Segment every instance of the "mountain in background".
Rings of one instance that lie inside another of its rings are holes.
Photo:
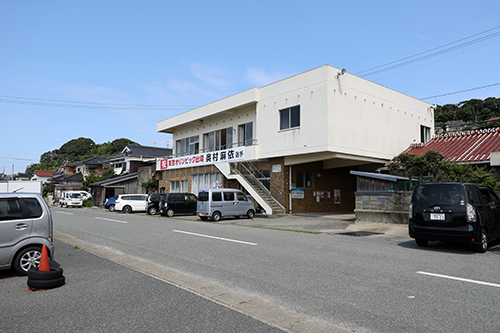
[[[100,144],[96,144],[92,139],[80,137],[81,138],[70,140],[64,144],[58,149],[46,152],[40,156],[40,163],[32,164],[27,167],[26,172],[31,172],[35,170],[57,170],[62,165],[68,162],[75,162],[84,160],[96,156],[101,156],[105,157],[120,153],[121,153],[127,144],[140,145],[126,138],[117,139],[113,141]]]

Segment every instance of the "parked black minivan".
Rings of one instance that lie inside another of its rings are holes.
[[[159,213],[159,209],[160,203],[161,200],[165,200],[165,193],[152,193],[148,195],[147,204],[147,213],[151,215],[155,215]]]
[[[478,184],[450,183],[430,183],[417,185],[413,193],[409,211],[409,236],[414,238],[418,246],[427,246],[429,241],[447,241],[473,244],[477,252],[487,252],[488,242],[500,238],[500,200],[493,190],[487,186]]]
[[[177,214],[195,214],[197,209],[197,198],[195,194],[189,193],[168,193],[166,194],[162,194],[160,202],[159,211],[162,216],[166,216],[171,217]]]

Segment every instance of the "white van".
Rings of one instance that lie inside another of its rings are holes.
[[[251,220],[255,215],[255,208],[252,201],[248,199],[246,195],[242,191],[233,189],[201,189],[198,195],[197,208],[197,214],[200,218],[200,219],[205,221],[209,218],[216,222],[220,220],[222,217],[233,216],[238,217],[245,216]]]

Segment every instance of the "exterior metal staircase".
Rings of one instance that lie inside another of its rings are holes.
[[[282,215],[286,213],[285,207],[281,204],[282,200],[282,194],[272,183],[268,182],[268,188],[254,175],[261,173],[250,162],[242,162],[240,163],[220,163],[216,165],[226,178],[231,179],[236,179],[252,196],[257,202],[266,212],[266,214],[273,215]]]

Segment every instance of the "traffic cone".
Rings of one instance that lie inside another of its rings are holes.
[[[49,271],[51,270],[49,261],[48,256],[47,248],[46,245],[43,245],[42,250],[40,261],[40,264],[38,268],[38,271]]]

